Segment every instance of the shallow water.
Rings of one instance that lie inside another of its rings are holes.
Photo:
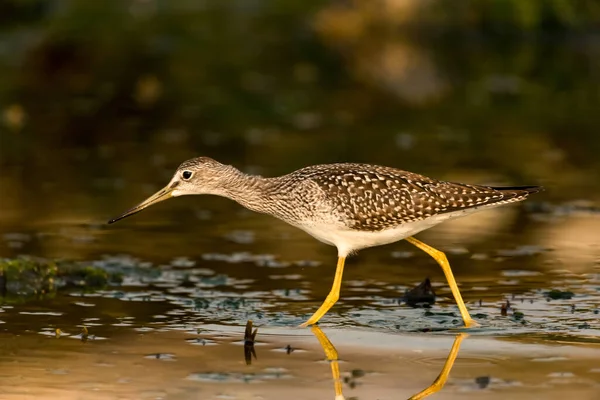
[[[125,234],[147,243],[138,252],[148,256],[106,255],[81,262],[124,275],[123,285],[93,291],[71,290],[58,292],[52,299],[31,300],[20,304],[5,304],[0,308],[2,398],[17,399],[35,396],[69,398],[234,398],[334,398],[336,381],[322,347],[309,329],[295,328],[318,306],[330,287],[335,251],[268,218],[237,212],[232,215],[210,218],[217,232],[197,228],[198,243],[212,243],[203,248],[169,239],[177,228],[168,223],[148,227],[152,214],[133,219],[109,234],[105,228],[88,228],[89,235],[98,235],[85,246],[101,247]],[[572,255],[574,243],[549,240],[548,245],[525,245],[527,236],[497,229],[493,240],[475,243],[472,249],[456,245],[445,247],[471,313],[481,326],[467,331],[440,398],[506,398],[562,398],[568,394],[592,399],[600,388],[600,331],[599,327],[600,279],[594,253]],[[341,390],[346,398],[407,398],[427,388],[440,372],[461,329],[461,318],[437,265],[427,256],[402,243],[364,251],[350,260],[339,303],[321,320],[320,327],[338,351]],[[429,308],[411,308],[402,302],[403,293],[425,277],[430,276],[438,301]],[[527,232],[561,232],[560,224],[589,223],[597,214],[579,211],[552,222],[539,221],[526,212]],[[244,360],[243,329],[248,319],[258,328],[255,356],[248,366]],[[431,232],[429,242],[455,241],[465,227],[451,225]],[[44,240],[56,241],[51,249],[62,246],[52,234],[23,241],[21,252],[34,245],[44,249]],[[551,289],[573,292],[571,299],[550,299]],[[152,254],[165,241],[174,245],[159,250],[161,257]],[[87,341],[81,341],[81,327],[88,328]],[[507,300],[511,303],[504,316],[500,310]],[[278,252],[254,252],[257,247]],[[189,256],[175,256],[186,248]]]
[[[40,335],[33,332],[18,335],[2,334],[2,398],[17,399],[38,396],[46,398],[148,398],[201,399],[288,398],[299,399],[336,397],[336,382],[342,383],[339,391],[347,398],[408,398],[429,387],[445,365],[455,340],[454,335],[402,334],[369,330],[322,328],[339,353],[337,358],[328,360],[317,339],[307,329],[273,328],[260,327],[255,347],[256,357],[249,365],[245,363],[241,329],[227,325],[146,323],[142,326],[131,320],[128,326],[91,326],[90,331],[105,335],[108,340],[96,336],[85,342],[69,336]],[[450,378],[440,394],[441,398],[546,398],[559,399],[567,395],[593,399],[600,385],[598,363],[600,349],[585,344],[560,342],[523,337],[516,341],[491,335],[466,337],[459,345],[456,361],[450,365]],[[335,363],[339,368],[339,375],[333,375],[331,367]]]
[[[0,398],[65,398],[272,399],[284,397],[294,399],[335,398],[337,381],[345,398],[370,399],[408,398],[426,389],[439,374],[461,329],[461,318],[440,269],[430,257],[405,242],[362,251],[347,261],[340,302],[320,321],[321,328],[338,352],[340,377],[332,376],[332,364],[310,330],[297,328],[320,304],[330,288],[335,267],[336,250],[272,218],[248,212],[225,199],[194,197],[173,200],[109,227],[104,222],[152,192],[153,188],[140,190],[111,202],[112,189],[95,194],[81,187],[78,195],[51,194],[54,189],[33,185],[27,190],[43,202],[17,202],[3,214],[6,223],[0,226],[0,254],[12,259],[22,254],[69,259],[123,276],[123,283],[97,290],[65,289],[39,298],[11,296],[0,306]],[[547,201],[544,192],[524,204],[492,210],[441,225],[418,237],[446,252],[470,312],[482,326],[469,330],[438,398],[563,398],[567,395],[593,399],[600,389],[600,245],[598,232],[600,216],[593,202]],[[412,308],[403,303],[404,292],[430,277],[437,300],[430,308]],[[244,359],[243,330],[248,319],[258,327],[256,355],[248,366]],[[573,292],[571,298],[551,299],[552,291]],[[90,331],[85,342],[80,339],[83,325]],[[91,195],[93,207],[80,206]]]

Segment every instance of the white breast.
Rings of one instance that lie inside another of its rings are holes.
[[[337,247],[339,257],[345,257],[351,253],[361,249],[392,243],[399,241],[436,225],[447,220],[467,215],[477,211],[481,208],[472,208],[464,210],[441,214],[420,221],[405,223],[397,227],[387,229],[373,232],[354,230],[337,225],[329,224],[321,224],[295,225],[320,241]]]

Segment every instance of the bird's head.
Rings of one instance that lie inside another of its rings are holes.
[[[184,162],[178,167],[171,180],[165,187],[136,206],[108,222],[110,224],[139,212],[152,205],[167,199],[183,195],[200,194],[220,194],[223,182],[228,180],[228,178],[234,176],[237,170],[230,166],[224,165],[208,157],[198,157]]]

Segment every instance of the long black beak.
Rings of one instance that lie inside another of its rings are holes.
[[[141,203],[136,206],[125,212],[119,216],[108,221],[108,224],[111,224],[125,218],[135,214],[154,204],[170,198],[172,195],[173,190],[176,185],[171,185],[173,186],[168,186],[162,189]]]

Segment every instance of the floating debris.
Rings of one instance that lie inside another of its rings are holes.
[[[501,309],[501,315],[503,316],[507,316],[508,312],[508,308],[509,310],[511,306],[509,300],[507,300],[506,303],[502,304]]]
[[[571,299],[574,295],[574,293],[569,291],[562,291],[557,289],[553,289],[546,293],[547,298],[554,300],[567,300]]]
[[[481,376],[475,378],[475,382],[478,388],[483,389],[484,389],[490,384],[491,380],[489,376]]]
[[[429,278],[426,278],[424,281],[412,289],[406,291],[403,300],[406,304],[412,307],[427,307],[435,303],[435,293],[433,289]]]
[[[246,325],[244,337],[244,353],[245,361],[247,365],[251,365],[252,357],[257,360],[257,358],[254,346],[257,333],[258,329],[252,330],[253,324],[251,320],[248,320]]]

